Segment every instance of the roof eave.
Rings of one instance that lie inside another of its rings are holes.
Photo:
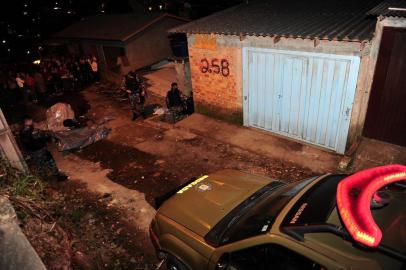
[[[53,40],[57,41],[74,42],[72,43],[81,42],[100,43],[119,43],[122,45],[126,44],[124,40],[115,39],[111,39],[93,38],[73,37],[54,36],[53,35],[52,39]]]
[[[125,42],[129,41],[132,38],[138,34],[144,31],[148,28],[150,27],[161,20],[167,17],[169,18],[173,18],[179,20],[185,21],[186,22],[190,22],[190,20],[188,19],[173,15],[171,14],[165,13],[160,16],[154,19],[142,27],[138,29],[134,32],[125,37],[122,41]]]
[[[218,35],[239,36],[268,37],[272,38],[273,37],[277,37],[275,36],[282,37],[288,39],[295,39],[312,40],[316,39],[326,41],[335,41],[356,42],[360,43],[364,42],[368,42],[372,40],[372,36],[369,38],[359,39],[361,38],[355,38],[345,37],[341,38],[324,36],[323,37],[315,36],[308,36],[288,35],[284,35],[260,33],[223,33],[212,31],[214,32],[198,31],[170,31],[170,33],[175,34],[175,33],[190,34],[197,35],[195,34],[206,35]]]

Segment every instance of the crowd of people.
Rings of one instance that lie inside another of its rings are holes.
[[[40,60],[27,64],[10,65],[6,68],[0,69],[0,97],[3,105],[11,106],[12,110],[11,113],[16,114],[16,106],[25,105],[41,102],[45,102],[53,96],[63,95],[66,91],[79,91],[95,82],[99,82],[99,76],[98,63],[96,57],[92,56],[85,57],[52,57]],[[47,143],[52,137],[51,133],[41,130],[33,128],[33,119],[29,116],[25,116],[24,126],[19,133],[19,141],[28,163],[34,166],[40,175],[46,178],[50,177],[59,181],[67,180],[67,176],[60,172],[51,153],[47,149]]]
[[[45,99],[51,95],[60,95],[67,91],[71,91],[80,90],[92,83],[99,81],[98,63],[96,57],[91,56],[79,57],[62,58],[53,57],[36,61],[32,64],[12,68],[7,71],[3,71],[0,75],[0,83],[4,93],[12,97],[12,102],[24,101],[24,103],[36,103],[41,100]]]
[[[0,90],[9,97],[10,103],[23,103],[26,105],[46,101],[51,97],[55,95],[61,95],[65,92],[72,91],[79,91],[92,84],[99,81],[99,75],[98,64],[95,56],[73,58],[53,57],[46,59],[42,59],[29,65],[22,65],[10,69],[6,72],[0,72]],[[49,175],[59,181],[67,180],[67,176],[60,172],[57,167],[52,155],[47,149],[47,143],[52,136],[49,133],[39,130],[33,128],[33,122],[31,116],[25,117],[24,126],[20,133],[20,142],[23,150],[33,165],[38,169],[38,173],[44,176]],[[146,118],[148,113],[144,106],[148,96],[145,84],[140,75],[133,71],[124,76],[121,88],[127,95],[131,106],[132,120],[140,118]],[[193,98],[184,96],[178,87],[177,83],[173,82],[167,94],[166,99],[167,110],[164,110],[166,114],[170,114],[175,122],[180,116],[193,113]]]

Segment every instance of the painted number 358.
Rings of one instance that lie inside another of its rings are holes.
[[[210,61],[210,63],[208,59],[205,58],[201,60],[201,65],[200,69],[202,73],[211,73],[220,74],[225,77],[229,76],[230,72],[229,66],[229,62],[225,59],[221,59],[221,60],[215,58]]]

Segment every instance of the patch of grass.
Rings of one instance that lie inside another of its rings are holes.
[[[45,184],[41,179],[36,176],[32,175],[22,175],[12,183],[11,188],[11,193],[13,196],[17,196],[33,198],[34,199],[39,197],[42,193],[46,185]]]
[[[25,174],[10,166],[8,162],[4,160],[0,160],[0,187],[4,190],[2,191],[8,193],[12,196],[17,197],[15,196],[25,197],[31,199],[36,199],[40,197],[43,193],[44,189],[46,185],[44,181],[40,178],[32,174]]]

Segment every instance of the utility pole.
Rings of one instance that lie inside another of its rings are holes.
[[[20,150],[16,141],[8,125],[3,113],[0,108],[0,153],[1,157],[9,162],[11,166],[26,173],[28,169]]]

